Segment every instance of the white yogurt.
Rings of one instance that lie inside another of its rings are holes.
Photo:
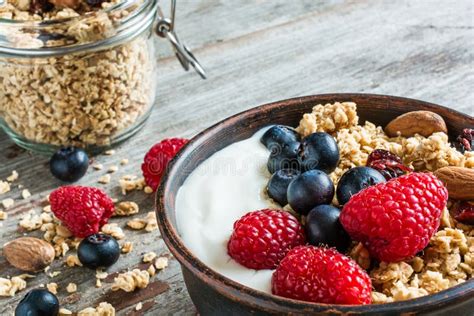
[[[187,247],[201,260],[212,269],[235,281],[255,289],[271,293],[271,270],[255,270],[249,269],[235,262],[227,253],[227,243],[232,233],[234,222],[250,211],[268,208],[272,204],[263,196],[263,191],[271,175],[266,168],[269,152],[260,142],[260,138],[268,128],[261,130],[250,138],[230,145],[214,154],[202,163],[192,172],[178,192],[176,200],[176,208],[178,229]]]

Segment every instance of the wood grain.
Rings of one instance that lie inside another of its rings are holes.
[[[117,165],[122,158],[130,158],[130,164],[120,168],[106,188],[113,196],[135,201],[141,206],[141,215],[153,209],[152,197],[137,192],[122,198],[117,187],[120,176],[124,174],[140,174],[140,164],[146,150],[160,139],[173,136],[191,137],[204,128],[230,115],[260,104],[301,95],[334,92],[365,92],[397,95],[416,98],[440,104],[474,115],[473,97],[474,75],[473,67],[474,53],[474,3],[469,0],[447,1],[424,0],[412,1],[364,0],[298,1],[276,0],[179,0],[178,27],[181,38],[188,43],[209,73],[209,80],[201,81],[196,75],[183,72],[180,65],[170,54],[168,44],[161,39],[156,39],[160,49],[160,60],[157,72],[157,90],[159,97],[154,113],[143,131],[119,148],[114,156],[99,156],[94,159],[106,166]],[[13,197],[16,201],[15,206],[8,210],[9,217],[0,229],[0,244],[20,236],[16,226],[20,217],[60,184],[52,179],[47,168],[47,158],[23,151],[14,146],[4,133],[0,133],[0,179],[5,179],[15,168],[21,176],[17,183],[25,185],[33,195],[29,200],[21,200],[21,190],[16,189],[0,198]],[[169,289],[157,296],[153,304],[147,303],[146,315],[194,314],[195,310],[184,287],[180,270],[175,260],[170,260],[170,267],[159,273],[155,280],[169,284]],[[64,305],[75,312],[91,305],[106,293],[110,284],[104,285],[104,289],[95,289],[94,273],[83,268],[71,270],[63,267],[58,261],[51,270],[63,272],[53,280],[60,285],[59,298],[66,298],[65,288],[69,282],[77,282],[81,296],[77,303]],[[138,234],[126,230],[127,240],[134,242],[134,252],[123,257],[110,271],[115,272],[139,264],[142,253],[152,250],[160,254],[168,253],[158,233]],[[10,314],[22,294],[10,299],[0,298],[0,314]],[[97,183],[98,177],[106,172],[91,170],[78,184],[105,187]],[[5,263],[4,258],[0,255],[0,276],[14,275],[19,273]],[[48,276],[40,275],[29,282],[30,287],[52,282]],[[133,307],[128,307],[118,313],[124,316],[132,312]],[[122,226],[126,220],[113,219]]]

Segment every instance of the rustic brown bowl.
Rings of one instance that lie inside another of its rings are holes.
[[[451,137],[457,135],[464,127],[474,127],[474,118],[442,106],[416,100],[390,96],[359,94],[326,94],[297,98],[268,104],[254,108],[226,119],[194,137],[190,142],[172,162],[157,193],[157,217],[163,239],[175,257],[180,262],[186,286],[193,301],[201,315],[246,315],[288,314],[297,315],[320,314],[337,315],[341,314],[382,315],[417,314],[446,315],[451,312],[457,315],[474,315],[474,279],[436,294],[406,301],[377,305],[356,306],[316,304],[278,297],[254,290],[231,280],[210,269],[188,250],[182,240],[176,227],[175,208],[175,197],[180,187],[192,171],[203,161],[219,150],[233,143],[250,137],[262,127],[272,124],[281,124],[297,126],[303,114],[310,111],[313,105],[331,103],[338,101],[352,101],[357,103],[361,122],[368,120],[382,126],[386,125],[390,120],[403,113],[415,110],[428,110],[440,114],[446,121]]]

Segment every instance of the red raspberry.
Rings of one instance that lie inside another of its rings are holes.
[[[273,274],[272,279],[272,293],[284,297],[317,303],[334,304],[343,304],[358,305],[371,303],[371,282],[370,278],[364,270],[353,260],[341,254],[332,248],[326,248],[311,246],[301,246],[290,250]]]
[[[418,252],[424,249],[432,236],[438,228],[442,211],[446,205],[448,193],[442,182],[431,173],[412,173],[368,188],[356,194],[344,205],[340,217],[340,222],[352,238],[363,243],[368,249],[372,256],[382,261],[389,262],[401,261],[412,257]]]
[[[146,183],[149,186],[154,190],[158,188],[161,178],[165,171],[167,167],[169,162],[177,153],[188,141],[187,139],[173,138],[169,139],[166,139],[155,145],[151,148],[145,156],[144,161],[141,167]]]
[[[264,269],[272,269],[276,268],[280,261],[286,254],[293,247],[305,244],[305,237],[303,228],[295,217],[288,212],[268,209],[258,211],[250,212],[234,223],[234,229],[232,234],[228,243],[228,254],[239,263],[248,268],[257,270]]]
[[[100,189],[91,187],[73,186],[64,186],[57,189],[51,193],[49,198],[52,212],[71,232],[74,236],[83,238],[98,232],[101,227],[107,222],[114,212],[114,202]]]

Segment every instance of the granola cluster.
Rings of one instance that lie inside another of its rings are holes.
[[[55,57],[33,58],[0,58],[0,115],[6,126],[15,133],[31,142],[55,145],[71,145],[84,147],[91,145],[103,146],[111,144],[114,139],[142,121],[148,114],[155,97],[153,75],[155,64],[153,43],[147,39],[148,34],[143,34],[132,40],[100,51],[60,55]],[[91,6],[81,0],[77,7],[58,6],[46,11],[38,11],[27,9],[31,0],[9,0],[6,5],[0,7],[0,18],[8,19],[44,21],[59,19],[72,18],[69,22],[53,24],[52,28],[31,33],[5,27],[0,25],[0,37],[5,36],[11,46],[25,48],[39,48],[47,46],[68,46],[94,42],[114,35],[121,19],[131,13],[136,7],[132,6],[118,12],[102,10],[121,1],[103,1],[99,7]]]
[[[438,292],[466,281],[474,276],[474,227],[456,222],[446,209],[443,213],[440,229],[432,238],[422,254],[407,262],[389,263],[372,261],[369,253],[361,243],[355,243],[348,253],[358,264],[369,272],[374,286],[372,297],[374,303],[385,303],[410,299]],[[389,150],[402,158],[404,163],[417,171],[433,171],[446,166],[454,166],[474,168],[474,152],[467,151],[463,154],[456,150],[449,142],[448,137],[445,133],[439,132],[426,137],[417,134],[412,137],[388,137],[382,128],[370,122],[359,123],[356,104],[349,102],[314,106],[312,113],[304,114],[297,131],[304,136],[321,131],[329,133],[335,137],[340,151],[341,159],[337,168],[330,176],[336,185],[342,175],[351,168],[366,165],[368,155],[375,149]]]
[[[369,154],[375,149],[384,149],[392,152],[401,157],[406,165],[413,167],[417,171],[425,170],[432,171],[447,166],[454,166],[474,168],[474,152],[466,151],[463,155],[449,143],[448,136],[444,133],[435,133],[428,137],[417,135],[408,138],[400,137],[389,138],[381,127],[369,122],[360,125],[355,103],[349,102],[338,103],[314,106],[312,113],[304,114],[297,131],[304,136],[315,132],[322,131],[332,134],[336,139],[340,152],[341,160],[335,171],[330,176],[336,185],[341,176],[349,169],[358,166],[365,166]]]

